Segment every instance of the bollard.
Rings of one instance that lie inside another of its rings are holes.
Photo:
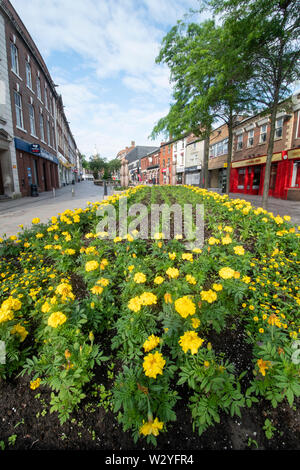
[[[108,195],[107,194],[107,186],[105,180],[104,182],[104,196]]]
[[[73,187],[72,189],[72,197],[76,196],[75,195],[75,192]]]
[[[55,193],[55,188],[53,188],[53,197],[54,199],[56,194]]]

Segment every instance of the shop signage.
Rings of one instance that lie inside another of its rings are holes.
[[[40,145],[38,144],[32,144],[31,143],[30,148],[31,153],[40,154]]]

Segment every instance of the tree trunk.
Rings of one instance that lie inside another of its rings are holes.
[[[204,188],[207,189],[209,181],[208,182],[209,177],[208,170],[209,150],[209,131],[206,135],[204,142],[204,159],[203,163],[204,181]]]
[[[233,121],[232,110],[230,110],[230,114],[228,124],[227,123],[228,129],[228,148],[227,161],[226,190],[226,194],[229,194],[230,190],[230,180],[231,168],[232,154],[233,134]]]
[[[278,102],[279,90],[276,90],[272,110],[271,117],[270,130],[270,134],[268,144],[265,172],[263,189],[262,204],[263,209],[267,210],[269,193],[270,177],[272,160],[274,145],[275,128],[276,120],[276,115],[278,106]]]

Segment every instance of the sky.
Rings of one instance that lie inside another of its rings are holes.
[[[192,9],[199,7],[199,0],[10,0],[31,35],[46,63],[54,83],[59,85],[56,89],[62,96],[65,107],[65,113],[78,148],[88,158],[96,153],[109,160],[116,157],[117,152],[135,141],[136,145],[159,146],[164,139],[163,134],[155,141],[148,138],[156,122],[168,113],[172,90],[169,80],[169,69],[164,65],[155,63],[163,38],[173,25]],[[200,18],[198,13],[193,19],[198,22]]]

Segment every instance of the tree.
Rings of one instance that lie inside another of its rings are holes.
[[[299,2],[292,0],[209,0],[208,2],[214,9],[214,13],[222,15],[223,25],[232,31],[244,30],[244,39],[242,45],[244,57],[248,56],[249,70],[251,74],[248,84],[254,102],[263,107],[270,116],[270,134],[268,144],[263,193],[262,206],[266,208],[268,199],[271,167],[274,145],[276,115],[280,108],[280,104],[292,93],[291,88],[294,82],[300,78],[300,71],[299,60],[300,56],[299,43],[300,24],[299,13]]]
[[[189,131],[198,136],[202,136],[205,141],[204,154],[204,187],[208,186],[209,139],[213,123],[220,120],[227,124],[229,134],[227,168],[227,182],[226,189],[229,193],[230,172],[232,153],[233,128],[236,121],[236,116],[250,107],[251,102],[247,84],[249,72],[245,58],[240,50],[243,34],[243,30],[233,30],[224,26],[216,26],[212,19],[199,24],[178,22],[177,26],[173,27],[163,40],[163,44],[157,62],[164,62],[169,66],[171,73],[171,80],[174,84],[173,97],[174,101],[167,116],[161,119],[154,128],[152,134],[153,138],[163,130],[167,130],[174,138],[185,132]]]
[[[101,158],[99,154],[95,154],[97,155],[91,157],[89,163],[89,167],[92,172],[95,179],[98,179],[99,177],[100,172],[104,172],[107,165],[106,160],[107,159]]]

